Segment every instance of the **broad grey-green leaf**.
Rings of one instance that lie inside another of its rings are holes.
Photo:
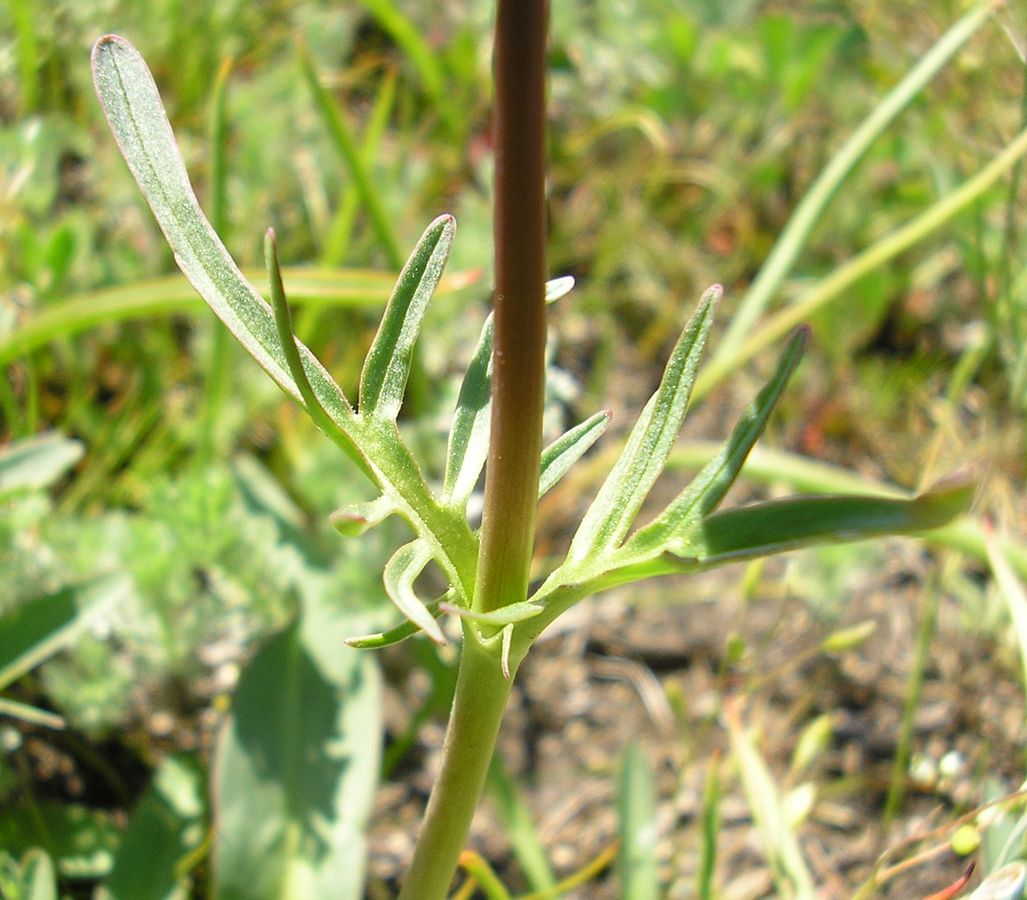
[[[674,553],[686,559],[701,561],[704,567],[738,559],[752,558],[821,543],[850,541],[888,534],[916,533],[944,525],[968,509],[974,492],[973,486],[964,481],[940,485],[908,500],[863,496],[819,496],[786,498],[718,512],[706,518],[689,539],[674,547]]]
[[[414,582],[432,558],[431,548],[426,541],[418,539],[400,547],[389,560],[385,567],[383,579],[387,594],[402,614],[421,629],[438,644],[443,645],[446,641],[434,617],[425,604],[417,595],[414,589]]]
[[[82,457],[84,450],[82,442],[62,436],[55,431],[18,440],[0,449],[0,500],[16,492],[31,490],[40,490],[47,487],[66,473]]]
[[[451,506],[463,509],[478,480],[487,457],[490,425],[492,358],[494,323],[491,313],[484,323],[477,347],[463,379],[450,432],[443,492],[443,501]],[[547,282],[545,300],[548,305],[567,294],[574,287],[574,277],[564,276]]]
[[[611,413],[607,410],[603,410],[568,431],[542,451],[539,496],[545,495],[604,432],[609,424]]]
[[[743,413],[728,439],[679,496],[651,523],[632,536],[625,549],[640,552],[655,549],[676,535],[681,536],[701,518],[716,509],[733,483],[753,446],[763,432],[770,415],[801,358],[808,336],[808,329],[800,329],[793,335],[781,357],[773,376]]]
[[[160,763],[149,785],[132,814],[115,857],[113,871],[105,886],[108,895],[115,900],[184,900],[191,895],[188,858],[197,852],[206,835],[206,794],[203,771],[194,760],[186,756],[170,756]]]
[[[143,59],[130,43],[114,34],[99,38],[92,51],[94,84],[109,124],[124,157],[171,248],[182,271],[219,318],[282,389],[302,404],[301,394],[288,370],[270,307],[245,278],[202,213],[191,186],[153,78]],[[302,344],[299,349],[307,375],[318,401],[345,436],[354,413],[336,383],[312,354]]]
[[[360,381],[358,410],[361,414],[384,420],[395,420],[401,407],[410,370],[415,342],[428,304],[440,280],[453,240],[456,225],[452,216],[443,215],[432,222],[425,231],[400,274],[366,358]]]
[[[0,689],[6,686],[73,641],[94,616],[101,614],[130,595],[131,583],[126,575],[108,575],[79,585],[67,586],[53,593],[17,607],[0,617]]]
[[[570,563],[580,562],[599,552],[615,547],[628,531],[644,500],[662,470],[679,432],[699,363],[712,322],[713,309],[723,290],[717,284],[706,292],[672,352],[659,387],[644,408],[631,432],[621,455],[586,513],[572,542],[568,555]]]
[[[362,896],[365,864],[365,827],[380,765],[380,679],[372,656],[341,647],[344,633],[353,623],[326,627],[324,622],[305,619],[272,638],[242,672],[230,716],[217,747],[213,775],[215,814],[213,897],[217,900],[308,900],[314,896],[356,900]]]

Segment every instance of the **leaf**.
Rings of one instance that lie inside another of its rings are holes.
[[[372,657],[342,648],[341,637],[354,623],[337,621],[329,624],[308,610],[303,619],[271,639],[242,672],[230,716],[216,749],[213,776],[215,817],[213,897],[217,900],[307,900],[316,896],[356,900],[363,895],[366,820],[377,781],[380,753],[380,681]]]
[[[126,40],[110,34],[96,42],[93,53],[94,82],[112,130],[128,164],[176,256],[180,267],[206,301],[255,359],[289,395],[302,404],[302,393],[290,374],[271,309],[244,278],[199,209],[150,72],[136,50]],[[438,504],[427,487],[416,464],[394,430],[365,427],[327,371],[303,345],[297,343],[304,370],[317,401],[334,426],[329,436],[366,472],[370,467],[375,484],[396,498],[400,513],[410,522],[416,532],[431,543],[441,567],[466,592],[472,588],[476,541],[466,522]]]
[[[627,532],[650,489],[661,472],[680,429],[700,358],[712,323],[713,308],[723,291],[719,285],[711,288],[704,294],[697,309],[672,352],[659,387],[642,411],[619,458],[584,517],[571,545],[567,560],[579,562],[617,545]]]
[[[387,631],[344,639],[344,644],[357,649],[378,649],[398,643],[422,632],[420,626],[409,620]],[[441,598],[425,604],[427,611],[436,619],[443,615],[442,603],[444,598],[454,596],[456,592],[451,590]]]
[[[710,900],[714,895],[714,881],[719,837],[721,833],[721,795],[718,759],[714,757],[708,767],[702,801],[702,843],[698,869],[696,873],[697,897],[701,900]]]
[[[0,334],[0,364],[5,364],[18,357],[28,354],[55,339],[69,337],[87,329],[125,320],[162,315],[196,313],[207,307],[188,281],[179,274],[73,295],[65,300],[57,300],[34,312],[7,334]],[[360,309],[381,309],[387,301],[394,283],[394,276],[388,273],[363,270],[285,267],[282,272],[290,303],[308,305],[319,310],[329,306]],[[477,280],[478,272],[454,273],[443,280],[438,293],[457,290]],[[244,277],[252,283],[265,277],[263,270],[243,268]]]
[[[387,594],[402,614],[409,620],[415,624],[438,644],[444,645],[446,641],[434,617],[425,604],[416,594],[413,588],[414,582],[432,558],[431,548],[425,541],[418,539],[399,548],[386,564],[383,577]]]
[[[530,601],[521,601],[487,612],[480,612],[458,606],[452,603],[443,602],[440,607],[443,612],[469,619],[478,623],[500,627],[519,622],[524,621],[537,615],[544,609],[544,605]]]
[[[575,280],[573,276],[561,276],[547,281],[545,287],[545,303],[550,304],[568,294],[573,288],[575,284]]]
[[[987,558],[1000,593],[1005,601],[1008,608],[1020,655],[1025,687],[1027,685],[1027,590],[1024,585],[1017,577],[1004,553],[990,525],[986,524],[985,531]]]
[[[539,496],[543,496],[560,480],[572,466],[595,442],[604,433],[610,422],[611,414],[609,410],[602,410],[568,431],[542,451]]]
[[[464,508],[476,485],[487,457],[490,425],[491,398],[492,356],[494,332],[494,321],[491,313],[484,323],[477,347],[463,379],[457,402],[449,438],[443,493],[444,503],[457,508]],[[574,277],[565,276],[546,282],[546,303],[554,302],[567,294],[574,286]]]
[[[433,221],[423,234],[399,276],[376,335],[367,354],[360,382],[358,410],[363,415],[388,421],[395,420],[401,407],[412,360],[414,345],[428,304],[441,278],[455,234],[455,221],[452,216],[444,215]]]
[[[340,533],[347,537],[359,536],[380,523],[397,511],[395,503],[390,497],[383,495],[371,501],[350,504],[332,513],[329,517],[330,524]]]
[[[738,766],[749,807],[761,839],[762,849],[770,865],[778,896],[812,900],[816,895],[814,883],[794,830],[787,821],[782,799],[775,780],[748,733],[742,725],[736,704],[725,710],[732,751]]]
[[[20,855],[38,847],[46,847],[62,879],[93,880],[106,877],[110,873],[114,854],[119,842],[119,832],[110,813],[73,803],[45,800],[37,802],[7,802],[0,811],[0,846],[9,853]]]
[[[771,413],[802,356],[808,337],[808,329],[801,329],[793,335],[781,357],[774,375],[743,413],[728,439],[713,458],[709,461],[680,495],[651,523],[631,537],[626,549],[637,552],[644,552],[658,548],[674,536],[683,536],[700,518],[709,514],[720,504],[745,462],[751,449],[762,434]]]
[[[491,313],[485,321],[477,347],[465,373],[459,393],[448,443],[446,469],[444,478],[443,501],[453,507],[464,508],[476,485],[487,457],[490,428],[492,355],[494,331],[494,320]]]
[[[557,883],[550,866],[540,837],[527,804],[519,792],[516,782],[507,775],[499,752],[493,754],[487,777],[487,786],[510,846],[532,890],[538,892],[551,888]]]
[[[93,51],[94,84],[109,124],[124,157],[167,240],[182,271],[211,308],[268,374],[297,402],[303,402],[300,392],[288,371],[270,307],[244,277],[203,214],[193,192],[153,78],[140,54],[125,39],[109,34],[96,42]],[[305,347],[299,346],[303,364],[317,399],[343,435],[348,435],[354,413],[328,372]]]
[[[634,742],[625,749],[620,773],[619,796],[619,817],[620,845],[618,871],[620,882],[618,895],[626,900],[655,900],[660,896],[656,847],[658,832],[656,817],[656,801],[650,766],[644,754]]]
[[[335,147],[343,160],[352,184],[367,211],[378,242],[384,250],[390,266],[398,268],[402,261],[402,254],[387,215],[384,202],[366,163],[334,99],[321,83],[313,58],[305,47],[301,47],[300,58],[302,70],[317,106],[328,129]]]
[[[830,496],[798,497],[760,503],[716,513],[705,519],[695,537],[673,549],[680,556],[699,560],[705,565],[756,557],[826,542],[859,540],[877,535],[915,533],[944,525],[969,508],[974,488],[966,482],[957,481],[936,487],[909,500],[863,496]]]
[[[25,889],[25,900],[58,900],[58,885],[54,865],[49,855],[38,848],[34,848],[26,853],[22,863],[23,880]]]
[[[109,575],[79,585],[64,587],[56,592],[19,606],[0,617],[0,688],[5,687],[54,654],[74,641],[93,616],[103,613],[126,596],[131,589],[131,581],[124,575]]]
[[[0,501],[19,491],[44,489],[60,478],[81,459],[85,449],[80,441],[67,438],[56,432],[50,432],[18,440],[0,449]]]
[[[202,770],[192,758],[183,755],[164,758],[132,814],[115,858],[113,870],[105,888],[114,900],[183,900],[190,896],[189,861],[202,844],[206,830],[206,804]]]

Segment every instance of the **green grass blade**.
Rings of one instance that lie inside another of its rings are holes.
[[[195,314],[205,309],[204,301],[182,276],[170,276],[79,294],[66,300],[46,305],[7,334],[0,337],[0,364],[5,364],[21,356],[25,356],[54,340],[68,337],[104,324],[168,314]],[[362,309],[378,309],[385,306],[396,278],[385,273],[362,270],[343,270],[285,267],[282,272],[285,288],[292,304],[305,304]],[[449,292],[469,284],[477,277],[475,273],[460,273],[443,279],[439,293]],[[248,268],[241,271],[250,283],[263,281],[264,270]]]
[[[782,799],[773,776],[740,720],[736,705],[728,708],[727,719],[732,751],[738,766],[751,813],[758,830],[777,890],[775,896],[807,900],[814,900],[816,893],[813,879],[793,829],[788,823]]]
[[[338,202],[325,238],[319,261],[324,265],[341,265],[346,257],[360,204],[360,195],[352,183],[346,185]],[[389,69],[384,78],[368,120],[361,144],[361,158],[365,168],[370,166],[379,150],[384,132],[392,112],[396,95],[397,78],[395,69]]]
[[[537,892],[552,888],[556,881],[530,812],[515,783],[506,772],[499,753],[495,753],[492,758],[487,777],[487,785],[498,815],[515,856],[532,890]]]
[[[402,265],[403,255],[397,238],[371,174],[352,134],[334,99],[322,85],[313,59],[305,49],[300,54],[303,72],[318,108],[351,178],[353,185],[368,213],[377,238],[391,267],[396,270]]]
[[[964,481],[929,490],[909,500],[863,496],[822,496],[789,498],[718,512],[706,518],[693,538],[675,547],[675,552],[683,557],[701,560],[704,566],[740,559],[747,559],[833,541],[851,541],[879,535],[916,533],[944,525],[968,509],[974,488]]]
[[[428,304],[439,283],[455,235],[455,219],[444,214],[428,226],[401,272],[365,361],[360,383],[358,408],[361,414],[386,421],[395,420],[402,404],[413,356],[414,345]]]
[[[429,636],[436,643],[443,645],[447,642],[432,613],[414,591],[414,582],[432,558],[431,548],[426,541],[418,539],[399,548],[385,566],[383,578],[387,594],[401,613]]]
[[[655,790],[650,767],[644,753],[633,742],[625,750],[621,767],[619,789],[619,820],[620,846],[618,862],[619,896],[625,900],[656,900],[659,896],[658,864],[656,854],[657,831]]]
[[[701,518],[716,509],[735,480],[753,446],[762,434],[769,418],[801,358],[808,338],[808,329],[802,329],[794,335],[783,352],[773,376],[743,413],[727,441],[685,489],[655,520],[632,537],[626,549],[636,552],[654,550],[676,535],[681,536]]]
[[[698,900],[711,900],[714,896],[714,878],[721,821],[720,802],[721,798],[718,759],[714,757],[708,768],[702,804],[702,841],[699,864],[696,874],[696,887]]]
[[[23,703],[0,696],[0,715],[18,719],[34,725],[55,730],[63,730],[67,724],[64,718],[54,713]]]
[[[458,133],[463,133],[462,117],[447,92],[444,74],[438,60],[438,55],[426,42],[418,29],[397,7],[391,0],[358,0],[376,18],[379,24],[392,38],[410,60],[418,74],[426,92],[451,129]]]
[[[595,442],[604,433],[610,422],[611,414],[609,410],[602,410],[568,431],[542,451],[539,496],[543,496],[560,480],[573,465]]]
[[[711,362],[717,367],[736,356],[741,345],[791,269],[814,227],[841,185],[877,138],[964,44],[987,22],[998,3],[986,2],[977,5],[953,25],[883,99],[837,152],[806,193],[791,217],[751,287],[732,317]]]
[[[240,677],[230,716],[216,749],[212,781],[217,827],[213,838],[213,900],[248,898],[303,900],[318,897],[357,898],[362,896],[365,859],[364,833],[380,766],[381,702],[380,679],[372,656],[341,648],[342,638],[353,622],[307,618],[314,610],[306,610],[303,619],[271,639],[247,666]]]
[[[672,352],[659,387],[644,408],[631,432],[623,451],[586,514],[572,542],[568,557],[569,562],[579,562],[617,545],[627,532],[650,489],[660,474],[676,439],[685,414],[693,382],[711,325],[715,303],[723,293],[719,285],[706,292]]]
[[[94,84],[110,126],[125,159],[187,278],[244,347],[280,386],[300,404],[302,397],[288,370],[270,307],[246,280],[200,210],[151,74],[139,53],[126,40],[110,34],[97,41],[93,51]],[[304,366],[320,404],[345,433],[350,428],[353,412],[339,388],[314,356],[303,347]]]
[[[985,531],[988,561],[1000,592],[1006,602],[1010,615],[1023,669],[1024,686],[1027,690],[1027,590],[1015,574],[992,529],[988,527]]]
[[[18,492],[44,489],[60,478],[81,459],[84,453],[84,448],[81,442],[63,436],[56,432],[50,432],[16,441],[0,449],[0,501]]]
[[[706,366],[695,387],[695,397],[703,397],[726,376],[800,324],[828,303],[841,296],[862,278],[917,243],[974,202],[1027,152],[1027,129],[1023,129],[1008,146],[976,174],[905,225],[896,229],[838,268],[795,302],[774,315],[749,336],[741,335],[729,353],[721,353]]]

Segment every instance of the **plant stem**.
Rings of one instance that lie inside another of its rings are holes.
[[[487,468],[475,609],[489,611],[525,599],[533,544],[542,436],[545,354],[545,75],[547,0],[498,0],[494,65],[495,91],[494,131],[495,169],[495,200],[493,233],[495,250],[495,335],[493,363],[491,435]]]
[[[486,776],[511,684],[503,675],[498,661],[478,644],[468,629],[462,652],[455,696],[444,746],[442,768],[433,788],[412,863],[398,900],[441,900],[445,898],[463,848]]]
[[[473,607],[486,612],[525,599],[527,593],[539,483],[545,367],[545,71],[548,0],[498,0],[494,61],[495,95],[494,127],[495,173],[494,239],[496,280],[490,451],[486,472],[485,505]],[[482,646],[473,624],[466,624],[457,685],[443,753],[443,766],[432,792],[410,870],[399,900],[444,900],[458,862],[483,787],[519,655],[511,661],[509,677],[504,677],[497,654]]]

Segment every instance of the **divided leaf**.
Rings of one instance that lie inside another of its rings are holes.
[[[420,538],[399,548],[385,566],[383,578],[387,594],[402,614],[430,637],[436,643],[443,645],[447,642],[432,613],[424,602],[416,595],[413,584],[432,558],[432,552],[428,543]]]
[[[544,605],[536,602],[528,601],[520,601],[489,612],[479,612],[462,607],[444,601],[439,607],[443,612],[469,619],[478,623],[500,627],[524,621],[537,615],[544,609]]]
[[[428,303],[440,281],[455,233],[455,221],[452,216],[444,215],[433,221],[427,228],[401,272],[365,361],[360,383],[358,408],[361,414],[388,421],[395,420],[401,407],[410,370],[414,346]]]
[[[340,533],[347,537],[354,537],[363,534],[371,528],[377,525],[396,512],[397,508],[393,499],[386,495],[382,495],[374,500],[360,503],[349,504],[334,512],[329,517],[329,522]]]
[[[699,363],[711,325],[714,305],[722,294],[722,288],[718,284],[706,291],[673,351],[666,367],[659,387],[644,408],[629,437],[622,453],[586,514],[573,540],[568,556],[569,561],[578,562],[617,545],[628,531],[643,502],[662,470],[679,432]]]
[[[449,438],[442,502],[454,507],[463,508],[474,489],[487,457],[490,427],[492,354],[494,331],[494,320],[491,313],[484,323],[477,347],[462,381]]]
[[[484,323],[477,347],[463,379],[450,433],[443,493],[443,503],[456,508],[463,508],[474,489],[487,458],[490,424],[492,360],[494,322],[491,313]],[[574,287],[575,279],[569,275],[547,281],[545,288],[545,303],[551,303],[567,294]]]
[[[542,451],[539,492],[540,497],[549,491],[604,432],[609,425],[611,414],[609,410],[602,410],[566,432]]]
[[[716,509],[735,480],[753,446],[762,434],[770,415],[802,357],[808,338],[808,329],[802,328],[794,333],[781,356],[775,373],[742,415],[727,440],[678,497],[651,523],[632,536],[625,549],[631,552],[643,553],[657,550],[668,541],[681,540],[700,519]]]
[[[107,35],[96,42],[92,57],[95,88],[119,148],[188,280],[256,361],[290,396],[302,403],[302,395],[289,370],[270,307],[244,277],[198,206],[153,78],[144,60],[131,44],[117,35]],[[331,420],[345,435],[354,414],[340,388],[307,348],[298,343],[298,350],[313,392]]]
[[[379,649],[405,640],[415,635],[422,633],[422,629],[412,621],[407,620],[401,624],[387,631],[352,637],[344,640],[344,644],[357,649]],[[440,598],[424,605],[427,610],[437,620],[443,613],[443,603],[455,597],[457,592],[451,588]]]
[[[944,525],[968,509],[973,495],[973,486],[964,480],[937,486],[910,499],[857,496],[809,496],[770,501],[718,512],[706,518],[690,539],[674,549],[675,554],[689,560],[699,560],[705,567],[735,560],[752,558],[822,543],[852,541],[880,535],[917,533]]]

